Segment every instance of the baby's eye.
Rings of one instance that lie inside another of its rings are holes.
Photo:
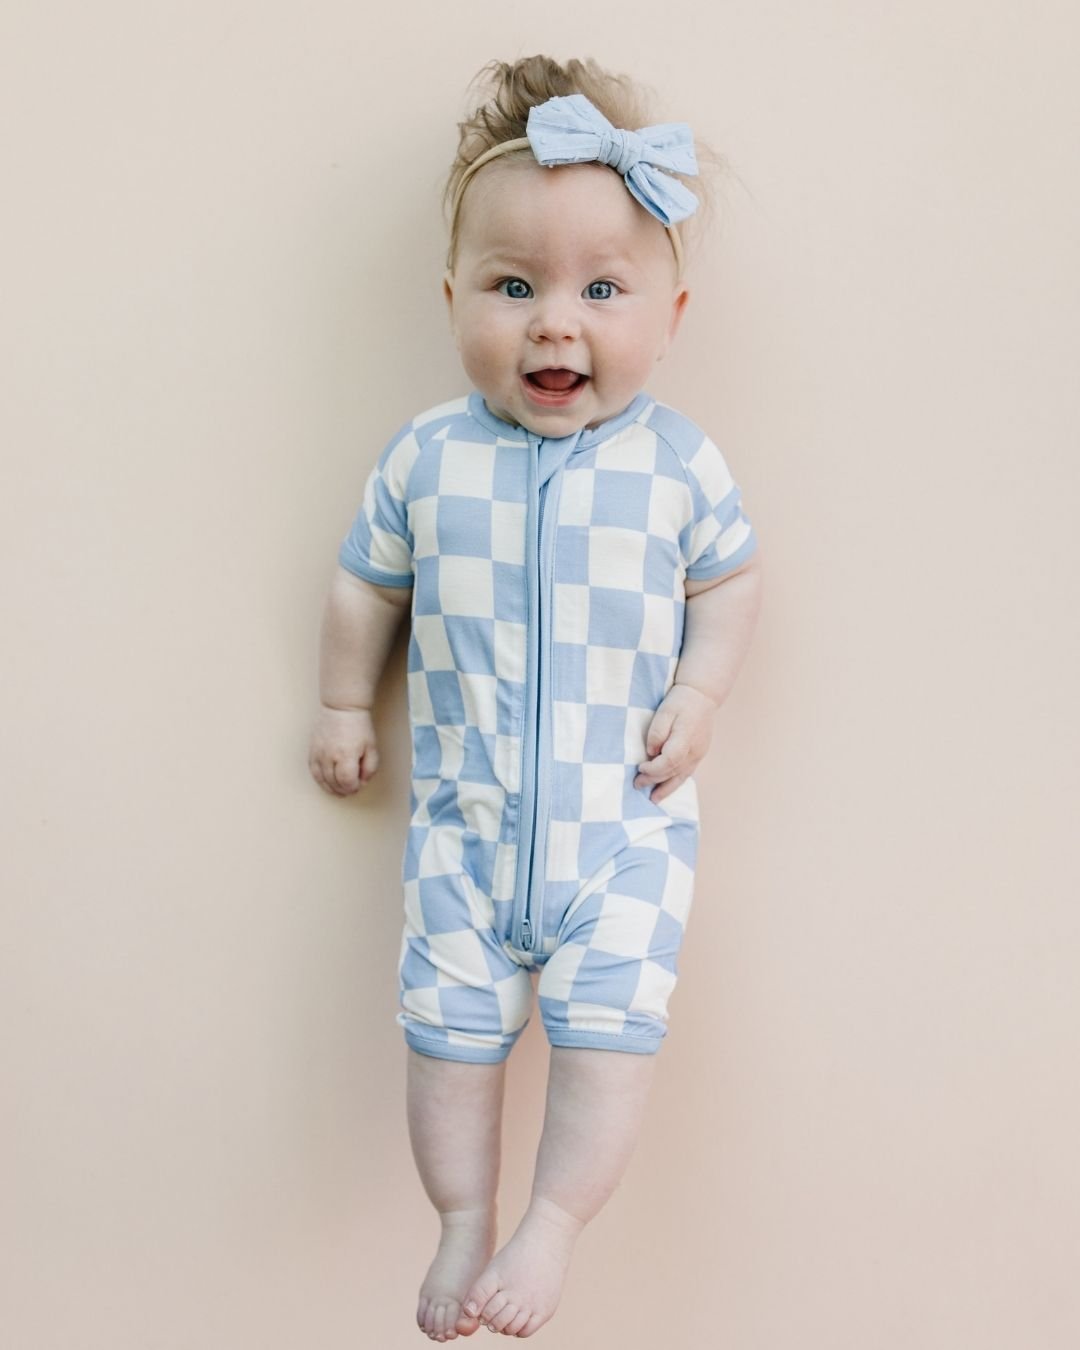
[[[523,299],[531,295],[531,286],[518,277],[505,278],[497,284],[496,289],[510,298]]]
[[[602,280],[598,280],[589,284],[586,290],[587,298],[597,300],[604,300],[612,297],[616,288],[613,282]]]

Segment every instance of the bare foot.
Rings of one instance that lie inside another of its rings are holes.
[[[513,1336],[529,1336],[552,1317],[557,1307],[573,1248],[585,1224],[550,1201],[534,1197],[516,1232],[469,1287],[462,1302],[465,1316],[473,1315],[490,1330]]]
[[[491,1257],[495,1245],[496,1219],[494,1210],[476,1209],[441,1213],[442,1229],[439,1248],[420,1289],[416,1323],[432,1339],[440,1342],[453,1339],[460,1335],[471,1335],[478,1329],[479,1321],[463,1314],[461,1309],[462,1295]]]

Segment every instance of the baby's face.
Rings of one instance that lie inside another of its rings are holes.
[[[494,414],[546,437],[562,437],[615,416],[640,392],[674,335],[689,295],[677,279],[674,253],[665,228],[631,196],[620,176],[605,166],[592,163],[548,168],[530,161],[496,161],[477,172],[463,199],[456,264],[444,283],[454,337],[467,374]]]

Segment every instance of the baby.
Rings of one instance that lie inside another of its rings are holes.
[[[441,1220],[441,1243],[420,1290],[417,1323],[436,1342],[488,1330],[528,1337],[553,1316],[576,1239],[620,1183],[638,1134],[691,902],[699,827],[694,770],[708,749],[714,712],[729,693],[755,628],[760,586],[756,539],[723,456],[697,425],[643,391],[654,364],[666,354],[687,305],[680,226],[699,202],[679,176],[698,172],[692,139],[684,123],[646,127],[631,84],[587,62],[532,58],[490,66],[491,96],[461,127],[459,153],[445,188],[452,229],[443,291],[470,393],[412,417],[378,456],[339,558],[322,626],[319,709],[309,763],[317,783],[337,796],[355,793],[379,767],[372,713],[377,683],[403,615],[410,614],[407,675],[412,744],[411,813],[402,869],[405,919],[399,966],[410,1138],[422,1183]],[[545,1119],[529,1206],[511,1239],[495,1251],[501,1115],[506,1058],[531,1016],[534,977],[550,1058]]]

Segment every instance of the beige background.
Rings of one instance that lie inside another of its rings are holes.
[[[404,1041],[394,1021],[408,759],[401,642],[382,690],[383,770],[363,796],[339,801],[316,788],[305,767],[322,599],[369,467],[388,436],[417,409],[465,391],[438,291],[444,237],[436,200],[468,79],[491,56],[591,54],[652,83],[665,116],[687,120],[733,164],[683,333],[651,389],[701,421],[726,451],[761,539],[768,592],[757,640],[698,778],[706,824],[698,893],[647,1120],[624,1183],[584,1236],[546,1346],[720,1346],[740,1350],[1073,1350],[1080,1341],[1078,754],[1078,236],[1076,9],[1067,3],[733,4],[581,0],[561,25],[546,7],[490,0],[462,5],[23,3],[2,18],[4,768],[2,1062],[4,1343],[14,1350],[221,1350],[419,1346],[414,1300],[439,1230],[414,1170],[404,1125]],[[507,1237],[527,1197],[549,1053],[537,1013],[510,1062],[502,1208]]]

